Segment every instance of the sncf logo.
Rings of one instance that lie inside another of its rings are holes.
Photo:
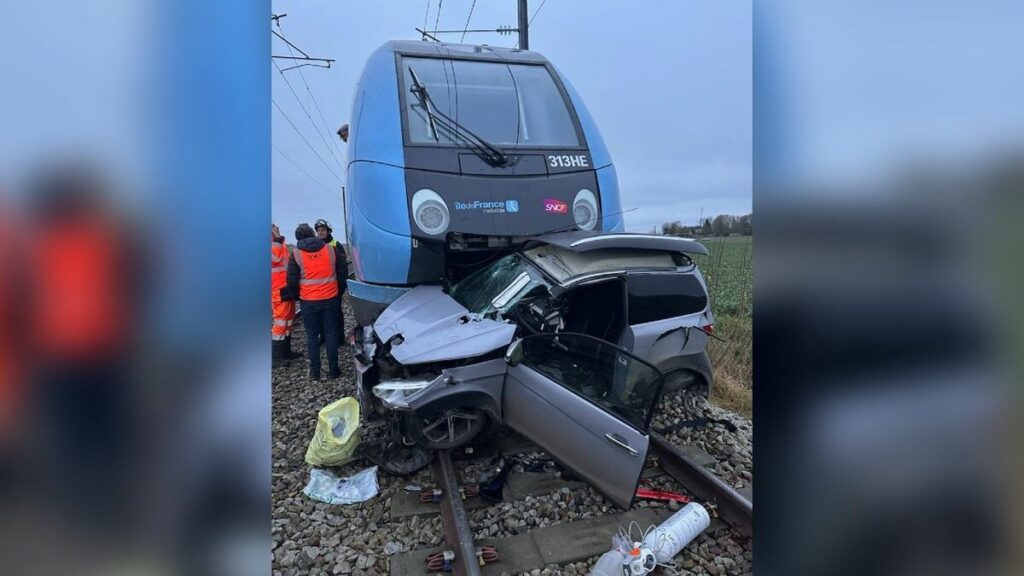
[[[568,204],[558,199],[544,199],[544,208],[546,212],[551,212],[560,214],[564,214],[568,213]]]

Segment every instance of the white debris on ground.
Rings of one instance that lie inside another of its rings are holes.
[[[444,529],[439,515],[391,519],[389,499],[409,485],[433,486],[429,467],[407,478],[378,473],[379,494],[365,502],[352,505],[329,505],[311,500],[302,493],[311,468],[303,459],[315,427],[318,410],[334,400],[354,394],[354,374],[347,346],[341,348],[342,377],[337,380],[309,382],[305,359],[293,360],[289,366],[273,368],[272,570],[274,575],[325,574],[375,575],[389,573],[392,555],[442,545]],[[675,395],[664,398],[652,424],[656,428],[680,420],[701,417],[726,418],[739,428],[732,433],[719,424],[683,429],[667,436],[675,443],[693,442],[715,458],[714,472],[738,489],[750,484],[752,476],[752,423],[701,401]],[[620,510],[589,486],[577,489],[562,488],[553,493],[468,511],[471,525],[477,538],[510,536],[546,526],[616,513]],[[676,558],[681,574],[738,575],[752,573],[752,545],[727,530],[705,531]],[[532,576],[587,575],[598,556],[565,566],[552,565],[529,572]],[[350,476],[372,464],[358,459],[344,466],[328,468],[336,476]],[[644,481],[657,490],[682,490],[670,477],[663,475]],[[475,481],[486,462],[467,464],[457,463],[465,481]],[[517,455],[514,471],[547,459],[543,453]],[[293,340],[293,350],[304,353],[304,334],[299,320]],[[679,508],[676,503],[639,502],[634,506]],[[346,304],[346,326],[352,327],[351,311]],[[556,467],[539,468],[554,474]]]

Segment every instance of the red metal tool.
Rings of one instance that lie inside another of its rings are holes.
[[[686,503],[692,502],[692,498],[681,494],[669,492],[658,491],[640,488],[636,493],[636,498],[671,501]]]

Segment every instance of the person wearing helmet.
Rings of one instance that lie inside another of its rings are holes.
[[[339,246],[339,242],[332,235],[333,230],[328,222],[324,219],[317,219],[314,225],[314,228],[318,236],[324,243],[336,248]]]
[[[333,231],[328,221],[322,218],[316,220],[314,224],[314,228],[319,239],[326,244],[336,250],[336,256],[339,263],[341,261],[346,279],[348,272],[346,254],[343,245],[331,235]],[[342,280],[339,284],[341,291],[339,298],[339,306],[342,306],[340,313],[338,327],[338,339],[339,347],[344,341],[345,328],[344,325],[344,313],[342,303],[342,299],[346,286],[346,281]],[[322,345],[326,342],[322,339],[319,344]]]

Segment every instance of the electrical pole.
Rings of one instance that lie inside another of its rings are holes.
[[[524,50],[529,50],[528,31],[528,13],[527,0],[518,0],[518,18],[519,40],[519,47]]]

